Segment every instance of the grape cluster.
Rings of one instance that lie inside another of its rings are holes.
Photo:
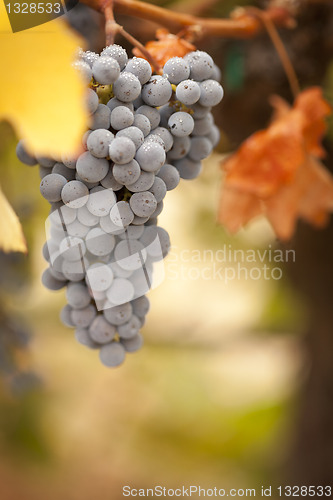
[[[201,160],[207,157],[219,140],[219,133],[210,110],[223,98],[223,90],[219,82],[219,71],[208,53],[197,51],[189,53],[183,58],[173,57],[164,65],[163,74],[152,74],[151,65],[144,59],[135,57],[129,60],[125,50],[116,44],[105,48],[101,54],[80,51],[75,66],[89,86],[86,99],[86,105],[91,117],[89,127],[82,138],[83,152],[76,158],[34,158],[28,154],[21,140],[16,148],[20,160],[28,165],[39,164],[42,196],[51,203],[49,222],[49,238],[44,247],[44,256],[50,265],[42,277],[43,284],[52,291],[66,287],[67,304],[60,313],[64,324],[75,328],[75,339],[88,347],[100,350],[100,360],[107,366],[117,366],[124,360],[126,352],[136,351],[143,344],[140,331],[150,306],[146,294],[153,284],[153,264],[166,256],[170,247],[169,233],[157,225],[157,218],[163,208],[163,200],[168,190],[176,188],[181,178],[192,179],[198,176],[202,168]]]

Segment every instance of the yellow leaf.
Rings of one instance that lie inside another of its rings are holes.
[[[21,225],[17,216],[6,198],[0,188],[0,249],[6,252],[16,251],[19,252],[27,253],[27,247],[25,239],[23,233]]]
[[[3,2],[0,2],[0,48],[2,72],[0,83],[0,118],[9,119],[20,138],[24,138],[29,149],[37,155],[58,156],[62,153],[74,154],[79,149],[81,140],[88,118],[83,105],[85,86],[76,72],[71,66],[77,46],[82,45],[81,39],[71,31],[60,18],[24,31],[12,33]]]

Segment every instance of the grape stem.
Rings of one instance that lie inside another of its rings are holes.
[[[101,10],[104,14],[105,18],[105,26],[106,46],[110,45],[114,43],[116,35],[120,34],[130,42],[131,44],[139,49],[146,59],[153,67],[156,73],[161,73],[161,67],[156,60],[152,55],[145,47],[142,43],[125,30],[122,26],[117,23],[114,17],[114,0],[108,0],[101,5]]]
[[[170,30],[174,33],[188,27],[195,28],[201,38],[210,37],[247,38],[252,37],[263,30],[263,24],[257,16],[252,15],[242,8],[238,8],[233,11],[229,19],[207,18],[198,17],[193,15],[174,11],[148,3],[137,0],[81,0],[81,2],[109,16],[109,6],[118,14],[139,18],[151,21]],[[294,19],[286,8],[272,7],[265,10],[265,16],[277,25],[287,27],[294,27],[295,23]],[[108,29],[113,27],[112,17],[108,17]]]
[[[119,26],[119,33],[123,35],[123,37],[127,39],[133,46],[137,47],[144,56],[147,61],[154,67],[155,73],[160,74],[162,73],[162,69],[161,67],[154,57],[145,47],[145,46],[130,34],[121,26]]]
[[[118,31],[118,25],[115,20],[114,15],[114,0],[106,0],[101,7],[102,12],[104,13],[105,19],[105,26],[106,46],[110,45],[114,43],[116,35]]]

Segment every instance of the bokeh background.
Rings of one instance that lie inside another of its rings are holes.
[[[165,281],[150,293],[151,309],[143,333],[146,345],[117,369],[109,370],[100,364],[97,354],[76,343],[72,330],[61,325],[58,312],[65,303],[64,292],[49,292],[41,286],[40,277],[46,265],[40,254],[45,238],[44,225],[49,204],[39,196],[39,170],[21,165],[15,156],[16,138],[10,124],[0,123],[0,183],[22,221],[29,246],[29,256],[0,254],[0,486],[0,500],[81,500],[122,498],[122,485],[140,489],[160,484],[169,488],[194,484],[209,488],[259,488],[263,485],[327,485],[333,480],[333,265],[333,224],[319,232],[301,223],[293,240],[285,248],[277,241],[267,222],[260,219],[232,238],[217,223],[217,210],[222,178],[220,163],[226,153],[236,148],[248,135],[267,124],[270,115],[269,96],[276,93],[292,101],[288,84],[276,53],[265,33],[248,40],[205,39],[197,47],[210,52],[222,70],[225,98],[214,114],[223,136],[217,152],[205,161],[202,176],[194,181],[182,181],[177,190],[168,193],[159,223],[169,231],[173,246],[172,254],[165,262]],[[280,31],[303,88],[321,84],[328,99],[333,97],[333,7],[330,2],[298,2],[296,29]],[[203,256],[206,249],[213,253],[225,247],[235,250],[295,249],[297,261],[281,265],[282,280],[206,279],[202,268],[216,269],[224,265],[214,259],[184,259],[184,249]],[[86,37],[91,48],[98,51],[103,47],[102,17],[81,4],[70,12],[69,22]],[[220,17],[246,2],[182,1],[154,3],[197,14]],[[120,17],[119,22],[142,42],[153,38],[156,25]],[[333,171],[333,126],[324,141],[328,153],[325,164]],[[250,2],[261,8],[268,3]]]

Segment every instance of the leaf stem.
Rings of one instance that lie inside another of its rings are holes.
[[[283,67],[286,75],[294,98],[296,98],[300,92],[300,88],[297,76],[294,68],[292,64],[289,56],[287,52],[284,44],[274,24],[270,18],[266,16],[266,12],[254,7],[245,8],[247,12],[252,13],[259,18],[262,22],[274,46]]]

